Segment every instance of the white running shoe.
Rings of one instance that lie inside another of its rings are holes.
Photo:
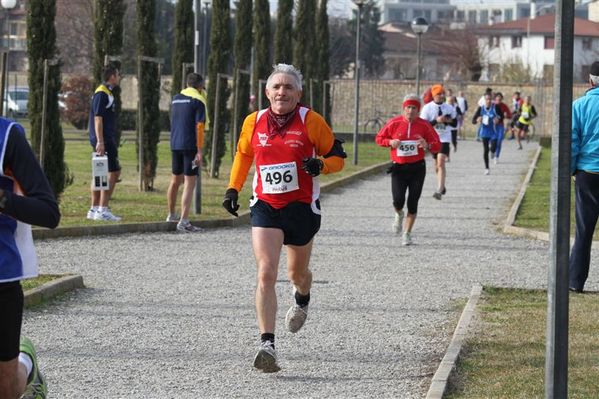
[[[170,214],[170,212],[166,219],[166,222],[179,222],[180,220],[180,216],[177,214]]]
[[[180,232],[189,233],[201,232],[201,228],[194,226],[188,221],[189,222],[183,223],[179,222],[176,227],[176,230]]]
[[[99,221],[106,221],[117,222],[122,220],[122,218],[113,214],[112,213],[110,209],[109,208],[101,212],[100,211],[96,212],[94,216],[94,220]]]
[[[496,156],[494,159],[494,165],[497,165],[498,161],[498,159]]]
[[[490,174],[490,170],[489,169],[485,169],[484,175],[489,175]]]
[[[277,362],[277,355],[272,342],[268,341],[263,341],[260,345],[259,349],[254,359],[253,366],[257,369],[261,370],[266,373],[278,372],[281,369]]]
[[[302,307],[296,304],[292,305],[286,315],[285,324],[286,322],[286,327],[290,332],[295,333],[299,331],[303,326],[307,318],[308,307],[309,305]]]
[[[87,219],[90,220],[95,220],[95,214],[98,212],[92,209],[89,209],[87,213]]]
[[[402,238],[402,245],[407,246],[412,245],[411,233],[406,231],[403,235]]]
[[[402,231],[403,219],[404,215],[403,211],[399,211],[399,212],[396,211],[393,224],[392,225],[393,232],[397,235],[400,235]]]

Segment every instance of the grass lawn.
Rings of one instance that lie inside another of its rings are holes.
[[[137,156],[134,143],[130,139],[126,139],[118,152],[122,168],[121,182],[117,184],[110,206],[115,214],[123,217],[123,223],[163,221],[167,214],[166,192],[171,175],[171,158],[168,140],[162,140],[158,146],[158,167],[153,192],[139,192],[138,187]],[[65,141],[65,160],[74,177],[73,184],[67,188],[61,197],[60,205],[62,216],[60,226],[69,226],[99,224],[104,222],[86,220],[86,213],[90,205],[91,147],[87,141]],[[191,215],[192,220],[226,218],[230,216],[220,207],[228,181],[231,164],[231,158],[228,152],[223,159],[220,171],[220,179],[211,179],[205,171],[202,175],[202,215]],[[336,174],[321,176],[321,182],[325,183],[372,165],[389,160],[388,150],[377,146],[373,143],[359,143],[359,166],[352,165],[352,143],[346,143],[345,147],[348,157],[343,171]],[[241,210],[246,209],[251,190],[252,169],[240,195]]]
[[[62,275],[40,274],[37,278],[22,280],[21,283],[24,292],[25,291],[30,290],[38,287],[46,283],[59,278],[63,277]]]
[[[535,171],[534,172],[529,186],[524,197],[516,217],[515,226],[533,229],[548,232],[549,230],[550,205],[551,183],[551,148],[543,148]],[[574,192],[574,181],[571,181],[571,214],[570,218],[571,224],[571,234],[574,235],[575,227],[575,216],[574,211],[575,207]],[[599,230],[596,229],[594,239],[599,241]]]
[[[449,391],[444,397],[453,399],[462,398],[544,398],[545,339],[546,325],[547,295],[546,291],[534,291],[514,289],[485,288],[478,305],[477,314],[470,338],[466,341],[456,370],[450,381]],[[569,398],[597,398],[599,390],[599,337],[596,333],[596,321],[599,316],[599,294],[571,294],[570,300],[569,375]]]

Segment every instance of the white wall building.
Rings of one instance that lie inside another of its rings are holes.
[[[389,22],[408,22],[417,17],[424,17],[430,23],[450,23],[454,16],[455,6],[451,5],[449,0],[380,0],[378,4],[382,12],[381,19],[381,24]]]
[[[476,31],[482,56],[484,62],[483,77],[493,81],[503,67],[511,65],[519,65],[530,69],[532,75],[537,78],[548,78],[553,76],[555,33],[555,14],[539,16],[534,19],[525,18],[481,28]],[[590,64],[599,59],[599,23],[575,17],[574,40],[574,81],[583,82],[587,80]]]

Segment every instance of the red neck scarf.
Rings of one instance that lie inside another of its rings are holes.
[[[299,108],[299,103],[292,111],[283,115],[275,114],[269,106],[267,113],[267,123],[269,136],[273,137],[278,134],[283,138],[287,131],[287,126],[293,118],[297,112]]]

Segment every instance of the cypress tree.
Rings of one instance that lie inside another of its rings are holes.
[[[216,129],[217,143],[215,170],[211,171],[212,176],[218,177],[221,160],[224,155],[226,150],[224,122],[228,119],[226,106],[228,97],[230,93],[226,79],[222,78],[220,84],[219,101],[216,105],[217,73],[227,73],[227,68],[230,58],[231,48],[229,31],[230,13],[229,0],[214,0],[212,4],[212,22],[210,34],[210,45],[211,49],[208,61],[208,111],[213,115],[215,109],[218,109],[219,114],[218,116],[219,122],[217,127],[215,119],[211,117],[210,128],[205,140],[204,155],[211,166],[212,131]]]
[[[141,129],[143,133],[143,187],[145,192],[153,189],[153,180],[156,175],[156,167],[158,159],[157,148],[160,133],[159,114],[159,94],[160,86],[157,63],[142,61],[141,66],[141,84],[142,96],[141,101],[143,113],[143,117]],[[156,7],[155,0],[137,0],[137,45],[138,56],[156,57],[157,51],[154,30],[155,11]]]
[[[252,0],[239,0],[237,3],[235,43],[234,48],[235,70],[234,90],[236,90],[237,94],[235,107],[237,111],[237,115],[232,116],[238,119],[230,125],[235,126],[240,130],[244,119],[249,112],[248,103],[250,92],[250,80],[248,74],[236,73],[240,70],[248,70],[250,66],[251,62],[252,32],[252,26],[246,22],[252,19]],[[239,131],[231,133],[238,138]],[[235,141],[233,150],[234,151],[237,143]]]
[[[194,23],[193,0],[178,0],[175,11],[175,33],[174,50],[172,60],[172,69],[173,73],[172,88],[171,94],[174,95],[184,88],[185,84],[185,74],[183,74],[182,63],[193,63],[194,33]]]
[[[330,96],[330,87],[326,86],[323,99],[323,90],[324,82],[329,79],[330,70],[329,61],[329,52],[330,40],[327,9],[327,0],[320,0],[319,6],[316,19],[317,50],[318,70],[314,77],[318,80],[318,94],[314,97],[319,99],[318,103],[319,107],[317,109],[321,114],[326,114],[328,124],[331,120],[330,113],[331,109]]]
[[[383,55],[384,49],[384,37],[382,33],[378,28],[381,16],[378,6],[373,2],[368,2],[363,9],[362,35],[360,48],[361,52],[361,59],[364,64],[364,69],[366,77],[379,77],[384,71],[384,59]]]
[[[28,82],[30,90],[28,104],[28,112],[31,125],[31,144],[35,153],[39,156],[41,139],[42,121],[44,69],[44,59],[50,60],[57,56],[55,21],[56,7],[55,0],[30,0],[27,4],[27,47],[29,66]],[[58,93],[61,86],[60,65],[49,66],[47,93],[45,135],[44,156],[43,169],[57,198],[73,180],[64,161],[64,140],[59,118],[58,101]]]
[[[294,31],[295,45],[293,54],[294,66],[300,69],[304,78],[304,84],[302,101],[305,105],[310,103],[310,79],[314,78],[314,73],[317,68],[318,59],[314,56],[315,42],[315,22],[316,0],[299,0],[299,4],[296,19],[296,23]]]
[[[102,72],[105,62],[105,56],[121,56],[123,49],[123,23],[126,7],[123,0],[95,0],[94,27],[94,56],[93,65],[94,85],[96,86],[103,82]],[[120,142],[122,130],[119,116],[122,108],[121,93],[121,88],[117,85],[112,91],[114,97],[116,116],[116,127],[115,138],[118,147]],[[120,69],[122,64],[119,60],[113,63]]]
[[[292,17],[293,5],[293,0],[279,0],[278,5],[276,28],[274,42],[274,63],[284,63],[289,64],[293,62],[293,21]]]
[[[258,104],[259,109],[265,107],[266,101],[264,94],[264,88],[259,86],[259,79],[266,79],[271,71],[270,50],[270,43],[271,39],[270,26],[270,17],[269,4],[268,0],[256,0],[254,4],[254,11],[253,26],[254,34],[255,56],[252,87],[257,98],[259,98],[259,91],[262,91],[263,100],[263,104]]]

